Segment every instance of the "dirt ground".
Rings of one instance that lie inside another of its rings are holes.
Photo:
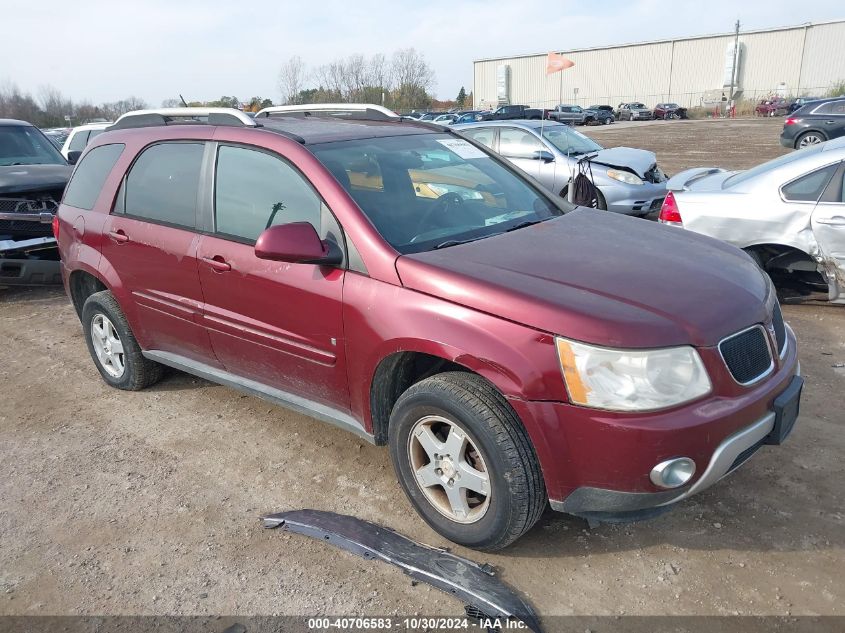
[[[263,529],[257,517],[262,513],[308,507],[347,513],[387,525],[421,542],[449,546],[416,516],[397,485],[386,449],[373,447],[345,432],[226,388],[174,372],[152,389],[135,393],[112,390],[101,381],[87,352],[77,317],[60,289],[0,290],[0,614],[123,614],[462,615],[462,604],[386,565],[363,560],[305,537]],[[785,306],[784,314],[798,335],[805,388],[801,418],[785,446],[765,448],[730,478],[653,521],[588,530],[584,521],[549,511],[531,532],[502,554],[485,555],[453,547],[453,551],[492,565],[545,616],[575,614],[800,614],[843,615],[845,602],[845,459],[845,308],[822,305]],[[665,122],[590,129],[586,132],[604,144],[653,148],[667,172],[701,164],[743,168],[784,152],[777,142],[779,121]]]

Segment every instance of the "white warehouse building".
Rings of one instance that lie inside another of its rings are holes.
[[[560,103],[586,105],[608,104],[616,107],[619,103],[639,101],[651,107],[660,102],[674,102],[686,107],[714,104],[730,93],[731,78],[733,73],[736,99],[758,99],[770,96],[820,96],[845,79],[845,20],[739,32],[738,55],[734,55],[735,33],[690,37],[621,45],[558,51],[576,63],[573,68],[546,76],[547,52],[509,57],[481,59],[474,62],[474,102],[476,107],[494,107],[505,104],[520,104],[536,107],[553,107]]]

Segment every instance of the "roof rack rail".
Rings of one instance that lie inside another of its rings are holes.
[[[256,118],[266,118],[277,116],[298,117],[302,118],[311,117],[328,117],[355,120],[384,120],[397,121],[401,119],[396,113],[380,105],[359,103],[316,103],[310,104],[279,106],[273,106],[262,109],[256,114]]]
[[[211,107],[178,107],[130,111],[123,114],[108,130],[132,128],[161,126],[173,124],[197,124],[257,127],[258,125],[252,118],[243,112],[233,108]]]

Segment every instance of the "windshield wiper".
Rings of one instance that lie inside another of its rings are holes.
[[[545,220],[531,220],[529,221],[525,221],[517,224],[507,229],[502,232],[509,232],[524,228],[540,223]]]
[[[436,245],[431,249],[434,250],[450,247],[475,241],[482,238],[477,237],[463,240],[457,240],[453,239],[447,240]]]

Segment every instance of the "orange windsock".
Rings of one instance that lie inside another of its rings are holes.
[[[548,52],[546,74],[551,74],[565,70],[574,66],[574,62],[560,54]]]

